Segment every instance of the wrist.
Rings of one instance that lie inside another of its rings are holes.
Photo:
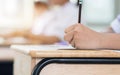
[[[99,48],[101,49],[105,49],[109,48],[110,43],[111,45],[110,40],[110,36],[109,38],[110,34],[108,33],[101,33],[101,36],[99,42]]]
[[[107,33],[105,34],[104,32],[103,36],[100,41],[101,41],[100,44],[101,44],[100,47],[102,49],[119,49],[117,45],[118,43],[118,41],[120,41],[120,39],[119,39],[120,37],[117,37],[115,36],[118,34]]]

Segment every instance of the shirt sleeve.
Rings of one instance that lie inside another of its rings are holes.
[[[111,26],[114,32],[119,33],[120,33],[120,14],[111,24]]]
[[[39,17],[35,20],[34,25],[32,28],[32,31],[30,31],[34,34],[38,35],[42,34],[43,31],[47,23],[51,22],[51,20],[53,20],[55,16],[54,15],[52,12],[49,11],[43,14],[43,15]]]
[[[55,36],[59,37],[62,41],[65,41],[64,38],[65,33],[64,32],[66,28],[77,23],[78,19],[78,9],[75,5],[71,4],[70,4],[66,6],[65,6],[54,12],[55,14],[55,18],[47,24],[46,28],[44,32],[45,35],[51,36]],[[83,20],[84,16],[82,16],[82,24],[85,24],[85,20],[84,19]],[[72,13],[71,11],[72,9]]]

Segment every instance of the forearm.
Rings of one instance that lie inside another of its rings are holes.
[[[43,37],[43,39],[40,39],[42,40],[40,41],[44,44],[53,44],[61,41],[60,40],[57,36],[56,38],[56,36],[41,36],[41,38]]]
[[[4,38],[8,38],[19,37],[25,37],[28,33],[29,35],[29,31],[27,30],[15,30],[10,32],[9,32],[5,34],[1,34],[0,36]]]
[[[101,48],[112,49],[120,49],[120,34],[108,33],[109,34],[104,34],[104,36],[102,38],[101,44]]]
[[[39,35],[37,35],[31,34],[25,37],[31,40],[33,40],[41,43],[42,44],[53,44],[60,41],[60,39],[59,38],[55,36],[51,36]]]

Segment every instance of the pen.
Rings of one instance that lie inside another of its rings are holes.
[[[78,12],[78,23],[81,23],[81,18],[82,10],[82,6],[83,0],[78,0],[79,11]],[[71,41],[74,41],[73,38],[74,40],[74,35]],[[75,47],[75,43],[74,42],[73,47]]]
[[[81,23],[81,18],[82,10],[82,6],[83,0],[78,0],[79,9],[78,18],[78,23]]]

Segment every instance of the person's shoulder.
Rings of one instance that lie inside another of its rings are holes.
[[[120,23],[120,15],[118,15],[117,18]]]
[[[117,16],[120,17],[120,14]]]

